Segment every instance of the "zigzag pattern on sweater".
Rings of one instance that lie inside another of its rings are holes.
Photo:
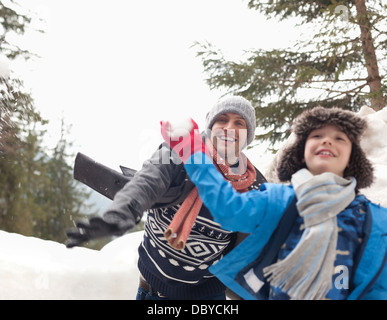
[[[172,218],[174,213],[178,210],[179,206],[174,206],[169,208],[158,209],[150,210],[145,228],[145,235],[154,249],[156,249],[161,259],[166,260],[172,265],[176,267],[180,267],[187,271],[194,271],[197,269],[204,270],[218,261],[221,257],[221,253],[230,242],[230,236],[231,232],[223,229],[216,222],[201,216],[197,218],[187,242],[185,248],[181,251],[173,249],[166,240],[163,233],[168,226]]]

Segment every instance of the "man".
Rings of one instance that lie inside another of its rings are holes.
[[[225,299],[225,286],[208,271],[209,267],[217,262],[235,246],[237,234],[221,228],[213,219],[207,208],[203,206],[195,186],[190,180],[178,155],[166,143],[165,142],[143,165],[142,169],[116,194],[111,205],[102,217],[93,217],[87,222],[77,222],[77,229],[67,231],[68,239],[67,246],[72,247],[86,241],[107,235],[121,235],[133,227],[141,220],[144,211],[148,211],[143,240],[139,247],[139,256],[138,267],[141,274],[137,300],[174,299],[184,299],[217,300]],[[244,192],[257,188],[266,180],[241,151],[254,140],[256,124],[255,112],[249,101],[240,96],[232,96],[220,100],[206,115],[206,131],[202,135],[214,163],[237,191]]]

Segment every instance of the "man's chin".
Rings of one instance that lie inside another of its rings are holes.
[[[234,164],[238,161],[239,155],[237,156],[236,157],[235,153],[230,154],[230,153],[228,154],[222,150],[219,150],[218,148],[217,152],[219,156],[229,164]]]

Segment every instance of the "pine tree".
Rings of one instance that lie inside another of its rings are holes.
[[[51,156],[45,160],[43,167],[45,171],[43,175],[44,179],[40,188],[37,189],[41,191],[41,196],[35,198],[35,202],[39,208],[43,209],[44,212],[35,211],[36,217],[34,227],[34,234],[41,238],[55,240],[61,242],[65,241],[65,229],[73,225],[72,221],[83,216],[82,213],[90,205],[85,205],[85,200],[90,196],[90,192],[87,192],[79,186],[77,181],[74,180],[72,174],[73,168],[69,165],[70,159],[74,158],[74,155],[68,153],[68,148],[72,146],[66,139],[69,133],[69,129],[65,129],[64,121],[62,119],[61,132],[61,137],[53,151]]]
[[[29,200],[28,193],[25,187],[25,181],[28,175],[25,170],[25,165],[27,157],[25,151],[28,143],[29,129],[30,125],[39,123],[43,125],[45,122],[34,108],[31,96],[23,91],[23,84],[21,80],[13,78],[11,73],[10,77],[0,79],[0,179],[0,228],[12,232],[18,232],[27,235],[32,235],[33,229],[31,215],[31,208],[28,204]],[[0,0],[0,50],[2,54],[11,60],[20,57],[27,59],[31,57],[31,53],[16,46],[11,44],[8,40],[8,34],[17,34],[22,35],[32,19],[24,15],[20,14],[16,11],[17,4],[13,1],[4,2]]]
[[[335,106],[357,111],[364,105],[372,107],[376,111],[386,106],[387,86],[386,78],[387,48],[387,27],[386,23],[387,5],[380,0],[347,0],[343,1],[329,0],[302,1],[296,0],[270,0],[266,1],[250,0],[248,4],[249,8],[259,11],[269,18],[285,19],[296,18],[300,26],[309,26],[310,38],[299,39],[292,49],[284,50],[252,50],[248,52],[248,58],[241,62],[227,61],[220,50],[209,43],[199,44],[198,56],[202,58],[203,66],[209,77],[207,81],[211,88],[225,88],[230,92],[244,96],[252,102],[256,109],[257,123],[266,130],[264,134],[258,135],[258,139],[268,139],[272,144],[284,140],[289,134],[289,128],[293,119],[305,109],[320,105],[328,107]]]
[[[47,123],[35,108],[33,100],[29,94],[24,92],[23,83],[20,79],[16,79],[11,76],[7,78],[0,78],[0,229],[11,232],[63,242],[65,237],[64,229],[72,225],[72,219],[80,217],[89,194],[79,187],[72,177],[72,168],[67,154],[70,144],[66,142],[64,124],[62,124],[62,136],[56,147],[51,154],[42,143],[45,132],[41,128]],[[30,18],[17,12],[18,5],[12,0],[5,2],[0,0],[0,52],[11,60],[19,57],[30,58],[33,54],[29,52],[11,44],[7,39],[8,33],[16,33],[22,35],[30,22]]]

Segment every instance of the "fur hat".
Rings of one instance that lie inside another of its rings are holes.
[[[227,113],[234,113],[239,115],[245,120],[247,127],[247,146],[253,141],[255,136],[256,122],[255,110],[252,106],[250,102],[244,98],[240,96],[230,96],[220,100],[206,115],[205,129],[211,130],[214,123],[218,116]]]
[[[352,176],[356,178],[357,182],[357,189],[365,188],[371,185],[373,181],[373,168],[371,163],[367,158],[360,145],[360,139],[362,135],[367,127],[367,122],[353,112],[336,107],[330,108],[317,107],[307,110],[300,114],[294,121],[292,130],[296,137],[295,142],[286,148],[283,152],[278,164],[278,176],[281,181],[290,181],[292,175],[300,169],[305,167],[305,163],[303,163],[305,143],[311,131],[322,127],[326,125],[335,125],[346,134],[352,143],[352,150],[348,168],[345,169],[344,176]]]

